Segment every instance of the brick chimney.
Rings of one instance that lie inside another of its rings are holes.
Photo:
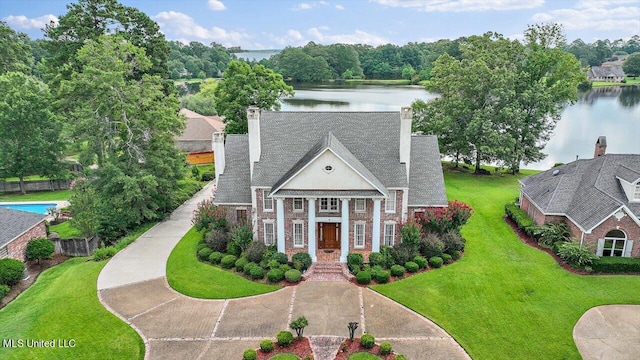
[[[605,155],[607,145],[605,136],[599,136],[595,144],[594,157],[595,158]]]

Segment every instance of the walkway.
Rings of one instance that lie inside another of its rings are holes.
[[[573,337],[577,347],[584,360],[606,359],[611,360],[635,360],[640,358],[640,305],[607,305],[589,309],[577,322],[573,331]]]

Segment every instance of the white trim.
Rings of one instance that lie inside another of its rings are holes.
[[[291,201],[293,202],[292,206],[293,212],[304,212],[304,198],[302,197],[296,197]],[[297,209],[295,205],[296,205],[296,199],[300,199],[301,207],[302,208]]]
[[[275,221],[271,219],[264,219],[263,221],[262,219],[263,225],[263,243],[268,246],[272,245],[276,243],[276,230]],[[272,238],[270,243],[267,243],[267,225],[271,225],[272,231]]]
[[[367,212],[366,211],[366,199],[364,198],[355,198],[354,201],[354,212],[359,213]],[[362,208],[360,209],[358,209],[358,204],[361,200],[362,204]]]
[[[316,223],[339,223],[343,220],[342,219],[341,217],[317,217],[316,215]]]
[[[620,210],[623,210],[639,227],[640,225],[640,220],[624,205],[622,205],[616,209],[609,215],[605,217],[599,222],[587,231],[585,232],[589,233],[607,220]]]
[[[273,198],[267,196],[267,189],[262,189],[262,195],[263,193],[262,202],[262,208],[263,212],[273,212],[274,210],[274,203]],[[266,201],[269,200],[271,204],[271,208],[270,209],[265,206],[267,204]]]
[[[366,238],[365,236],[366,232],[366,222],[364,221],[356,221],[354,222],[354,226],[353,235],[354,243],[353,245],[355,249],[361,249],[365,248]],[[362,244],[358,246],[358,233],[357,229],[360,225],[362,228],[362,232],[361,236]]]
[[[339,213],[340,211],[340,206],[339,204],[341,199],[336,197],[322,197],[318,199],[318,213]],[[322,209],[322,204],[323,200],[326,200],[327,204],[327,209]],[[332,200],[335,200],[335,211],[332,207]]]
[[[8,256],[8,249],[6,245],[2,247],[0,247],[0,258],[7,258]]]
[[[296,220],[292,221],[292,235],[293,247],[296,248],[301,248],[305,246],[304,227],[304,221],[300,220]],[[300,244],[296,244],[296,225],[300,225],[301,226],[301,230],[300,234],[302,243]]]
[[[228,206],[246,206],[250,207],[253,205],[250,203],[214,203],[215,205]]]
[[[385,199],[385,205],[384,210],[385,208],[385,213],[396,213],[397,209],[397,203],[396,205],[397,197],[397,190],[389,190],[389,195],[390,196]],[[393,204],[393,209],[389,209],[388,205],[391,205],[389,204]],[[390,200],[393,199],[391,203]]]

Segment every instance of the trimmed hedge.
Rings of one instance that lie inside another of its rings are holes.
[[[406,270],[411,273],[414,273],[418,271],[419,269],[419,267],[417,263],[410,261],[405,264]]]
[[[301,253],[297,253],[292,256],[292,262],[294,263],[294,267],[298,268],[298,270],[303,271],[307,269],[311,266],[312,262],[311,258],[309,254],[305,252],[299,252]]]
[[[362,268],[363,264],[364,263],[362,254],[358,253],[349,253],[347,256],[347,263],[349,270],[353,273],[357,273],[356,269],[358,269]]]
[[[249,276],[251,274],[251,270],[255,267],[258,266],[257,264],[253,262],[248,262],[250,263],[246,263],[243,267],[243,270],[244,274]]]
[[[276,337],[278,345],[282,347],[286,347],[292,344],[294,339],[293,335],[291,332],[287,331],[280,331],[277,335]]]
[[[453,260],[459,260],[461,258],[461,254],[460,251],[452,251],[451,254],[450,254]]]
[[[216,251],[211,253],[208,260],[213,264],[220,264],[221,261],[224,256],[224,254]]]
[[[279,262],[281,264],[287,264],[288,262],[288,258],[286,254],[285,253],[277,252],[278,253],[273,253],[271,257],[271,260],[275,260]]]
[[[616,257],[608,257],[601,257],[593,261],[591,265],[592,269],[596,272],[603,273],[640,273],[640,258]]]
[[[405,272],[405,270],[404,266],[398,265],[392,265],[390,271],[391,269],[391,275],[393,275],[395,277],[400,277],[404,276]]]
[[[2,284],[1,286],[0,284],[0,300],[10,291],[10,287],[7,285]]]
[[[251,278],[256,280],[264,278],[264,270],[263,268],[259,266],[255,266],[250,272]]]
[[[272,283],[276,283],[282,281],[284,278],[284,273],[282,270],[275,268],[277,269],[272,269],[267,272],[267,280]]]
[[[429,259],[429,263],[431,267],[435,268],[439,268],[441,267],[443,263],[443,259],[440,257],[433,257]]]
[[[513,203],[509,203],[505,205],[505,214],[515,222],[519,229],[523,230],[527,235],[532,236],[534,231],[537,227],[532,219],[528,215],[525,211],[520,208]]]
[[[265,353],[271,352],[274,348],[274,344],[272,340],[268,339],[266,339],[261,341],[260,346],[261,351]]]
[[[369,334],[364,334],[360,339],[360,343],[364,348],[369,349],[373,348],[373,347],[375,344],[375,339],[373,335]]]
[[[392,349],[392,345],[388,342],[382,342],[380,345],[380,354],[382,355],[386,355],[391,354]]]
[[[369,263],[372,267],[377,265],[381,265],[383,262],[384,261],[383,256],[381,253],[377,252],[373,252],[369,254]]]
[[[243,272],[244,270],[245,265],[249,263],[249,261],[246,257],[242,257],[238,259],[237,259],[234,264],[237,272]]]
[[[288,282],[295,283],[299,282],[301,278],[301,274],[302,275],[300,271],[296,269],[292,269],[285,272],[285,278]]]
[[[226,269],[230,269],[234,266],[237,259],[236,256],[232,255],[227,255],[223,257],[220,264],[221,264],[221,267]]]
[[[356,276],[356,281],[360,284],[365,285],[370,283],[371,281],[371,273],[368,271],[359,271]]]
[[[414,259],[414,263],[416,263],[420,269],[422,269],[426,268],[428,263],[427,259],[421,256],[416,256]]]
[[[197,252],[198,259],[202,261],[208,261],[209,256],[213,253],[213,250],[207,247],[204,247]]]
[[[257,352],[253,349],[248,349],[244,351],[243,356],[243,360],[256,360],[257,358]]]
[[[0,285],[4,284],[5,285],[11,286],[19,282],[22,277],[23,273],[25,269],[25,265],[21,262],[15,259],[9,258],[0,259]]]
[[[450,254],[444,253],[441,256],[442,259],[444,264],[447,264],[451,262],[452,260],[452,256]]]
[[[375,279],[378,283],[383,284],[388,282],[390,278],[391,275],[389,271],[381,270],[383,271],[377,271],[375,277]]]

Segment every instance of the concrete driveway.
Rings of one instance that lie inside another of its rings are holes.
[[[579,320],[576,324],[573,331],[573,337],[577,347],[584,360],[635,360],[640,359],[640,305],[607,305],[589,309]]]

